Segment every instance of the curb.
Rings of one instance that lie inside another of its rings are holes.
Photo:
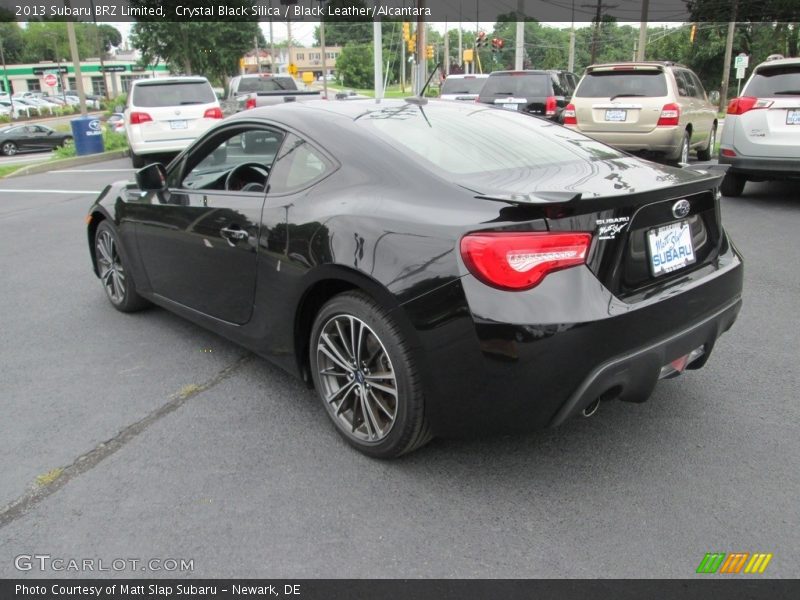
[[[46,161],[23,167],[13,172],[5,177],[7,179],[21,176],[45,173],[54,170],[78,166],[120,158],[128,157],[128,149],[124,149],[114,151],[65,159]]]

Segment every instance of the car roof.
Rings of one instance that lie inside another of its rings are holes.
[[[165,83],[179,83],[183,82],[190,83],[207,83],[209,79],[199,76],[178,76],[174,77],[160,77],[141,79],[137,79],[132,82],[133,85],[153,85]]]
[[[445,79],[454,79],[475,78],[485,78],[489,77],[489,74],[448,74]]]
[[[503,70],[501,71],[495,71],[490,74],[490,76],[516,74],[520,75],[529,74],[546,74],[560,72],[569,72],[564,70]]]
[[[634,67],[638,66],[651,67],[655,66],[668,67],[676,67],[688,69],[690,68],[682,64],[669,61],[619,61],[621,62],[601,63],[590,65],[586,68],[587,72],[594,69],[613,67]]]
[[[768,68],[784,66],[796,65],[800,64],[800,57],[795,57],[793,58],[787,58],[768,60],[758,64],[755,68],[756,71],[762,68]]]

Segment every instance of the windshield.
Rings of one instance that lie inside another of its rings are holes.
[[[297,88],[293,79],[286,77],[253,77],[249,78],[243,78],[239,81],[237,93],[268,92],[287,90],[296,90]]]
[[[481,100],[497,97],[509,96],[526,98],[533,97],[546,97],[551,95],[551,86],[549,74],[544,73],[495,73],[488,78],[480,94]]]
[[[151,107],[174,106],[193,104],[207,104],[216,102],[216,96],[208,82],[168,82],[155,84],[151,83],[134,86],[131,104],[138,107]]]
[[[499,181],[510,181],[517,173],[522,180],[532,171],[549,171],[558,172],[567,165],[576,164],[584,166],[593,161],[619,158],[623,156],[620,152],[568,129],[520,113],[485,107],[455,107],[429,104],[422,107],[411,105],[375,110],[357,119],[358,124],[369,129],[393,147],[398,149],[430,171],[460,185],[480,187]]]
[[[466,94],[479,94],[488,78],[466,77],[460,78],[447,78],[444,82],[441,89],[441,95]]]
[[[663,71],[657,70],[629,70],[623,71],[615,70],[613,71],[595,71],[587,74],[580,83],[575,93],[576,97],[604,98],[619,97],[662,97],[668,95],[666,81]]]
[[[756,97],[769,97],[791,95],[800,97],[800,64],[775,67],[762,68],[755,73],[745,88],[742,95]]]

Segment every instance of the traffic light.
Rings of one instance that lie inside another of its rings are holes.
[[[434,46],[432,45],[427,45],[426,50],[426,58],[429,59],[433,59],[434,57]]]
[[[416,33],[415,33],[411,35],[407,41],[407,50],[408,52],[413,54],[415,52],[416,48]]]
[[[494,52],[498,52],[502,50],[504,46],[504,40],[500,38],[493,38],[491,41],[492,47],[492,51]]]
[[[406,22],[402,22],[402,30],[403,38],[407,43],[410,38],[411,36],[410,29],[410,23]]]
[[[476,39],[476,47],[479,48],[485,47],[488,43],[488,41],[486,38],[486,33],[482,31],[478,33],[478,35]]]
[[[697,25],[693,23],[690,32],[690,42],[693,44],[695,40],[697,29]]]

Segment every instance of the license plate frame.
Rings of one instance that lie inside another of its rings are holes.
[[[170,120],[170,128],[174,130],[188,129],[188,124],[187,120],[183,119],[184,120]]]
[[[625,122],[627,119],[627,109],[605,109],[605,122]]]
[[[648,260],[651,274],[656,278],[682,269],[696,262],[697,258],[694,250],[690,224],[687,219],[653,228],[647,231]]]
[[[789,125],[800,125],[800,109],[787,109],[786,124]]]
[[[518,110],[518,104],[514,103],[504,103],[500,106],[505,109],[514,110]]]

